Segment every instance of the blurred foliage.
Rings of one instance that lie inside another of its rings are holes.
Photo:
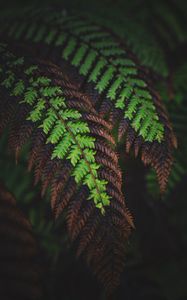
[[[123,274],[121,284],[114,297],[115,300],[144,300],[148,299],[157,300],[182,300],[187,299],[187,217],[186,185],[187,179],[187,109],[186,105],[187,87],[187,59],[186,55],[187,47],[187,26],[185,18],[187,14],[187,1],[183,0],[177,1],[173,0],[157,1],[133,0],[129,1],[119,0],[90,1],[86,0],[56,0],[50,3],[55,6],[92,14],[104,25],[110,27],[123,38],[131,46],[141,62],[157,74],[153,77],[162,93],[178,139],[178,149],[176,150],[173,169],[170,177],[167,193],[161,197],[153,172],[144,168],[141,163],[126,157],[121,162],[121,167],[126,175],[124,186],[127,196],[127,205],[134,215],[136,229],[129,244],[126,267]],[[56,225],[52,222],[48,196],[41,200],[38,186],[33,188],[32,174],[27,172],[26,157],[27,149],[24,149],[17,165],[12,154],[8,151],[6,131],[0,141],[0,177],[17,198],[19,207],[24,211],[29,218],[40,243],[46,270],[44,282],[46,292],[45,300],[63,299],[68,300],[95,300],[104,299],[102,292],[96,281],[81,261],[76,261],[69,249],[69,242],[64,234],[63,218]],[[24,1],[1,3],[1,8],[13,9],[21,9]],[[40,0],[39,6],[45,5],[51,1]],[[33,1],[32,5],[38,5],[38,1]],[[125,152],[122,146],[119,151]],[[168,24],[164,30],[163,24]]]

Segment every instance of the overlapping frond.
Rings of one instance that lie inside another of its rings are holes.
[[[65,16],[61,13],[55,13],[53,19],[51,15],[49,17],[40,15],[30,20],[22,20],[15,23],[7,24],[6,28],[1,27],[2,35],[6,32],[7,38],[27,42],[36,43],[43,52],[53,53],[53,58],[59,65],[59,60],[68,62],[79,74],[78,82],[80,90],[83,90],[92,95],[93,106],[98,108],[102,117],[111,114],[113,126],[118,126],[118,136],[120,141],[125,134],[126,136],[126,151],[128,152],[130,148],[134,148],[136,156],[140,151],[142,160],[146,164],[151,164],[156,170],[161,190],[164,191],[172,163],[172,151],[176,144],[176,140],[166,112],[158,93],[154,91],[148,80],[146,80],[146,70],[139,65],[135,57],[131,54],[129,50],[116,36],[89,20],[83,17],[69,16]],[[42,44],[48,45],[49,49],[43,47]]]
[[[0,295],[1,299],[19,299],[38,300],[42,298],[41,278],[41,271],[38,264],[39,251],[29,223],[16,206],[14,197],[0,184],[0,237],[1,241],[0,254],[1,263],[0,274]]]
[[[181,151],[177,151],[177,152],[174,156],[174,161],[171,173],[168,180],[167,189],[164,195],[164,197],[166,197],[171,194],[181,181],[187,173],[187,162],[186,158],[187,150],[185,146]],[[156,178],[155,173],[151,170],[150,169],[146,176],[146,185],[148,193],[149,194],[155,199],[159,196],[159,190],[158,185],[157,185],[155,180]]]
[[[174,161],[171,173],[169,177],[166,193],[165,192],[166,196],[172,193],[178,184],[187,173],[187,146],[186,148],[187,141],[186,137],[187,135],[187,113],[186,100],[183,92],[183,98],[182,96],[183,86],[185,90],[185,86],[183,84],[183,80],[182,71],[181,78],[181,89],[177,90],[176,96],[174,101],[172,103],[171,101],[167,103],[168,108],[171,118],[173,126],[177,136],[178,142],[180,146],[174,154]],[[146,177],[147,186],[148,192],[154,196],[158,196],[159,192],[158,187],[155,182],[155,175],[153,171],[149,171]],[[179,82],[175,81],[176,83],[176,88]]]
[[[108,12],[109,16],[107,14],[106,9],[102,10],[101,8],[99,11],[99,15],[94,13],[90,9],[89,16],[91,13],[92,19],[96,20],[97,23],[110,29],[115,33],[123,40],[125,40],[129,47],[137,57],[141,64],[147,68],[147,72],[159,78],[166,79],[169,73],[167,62],[165,58],[165,51],[160,45],[157,39],[151,30],[149,26],[140,19],[129,17],[129,14],[124,14],[124,10],[119,9],[119,7],[115,7],[116,10],[114,14],[114,7],[111,12]],[[84,15],[88,18],[88,13]]]
[[[44,193],[47,187],[51,186],[51,207],[56,218],[66,209],[68,230],[71,238],[77,241],[79,256],[82,252],[99,278],[108,289],[116,286],[119,281],[119,276],[123,268],[125,242],[128,237],[133,224],[131,216],[126,207],[121,188],[122,180],[113,138],[110,133],[111,125],[100,117],[92,107],[90,100],[87,96],[77,91],[77,89],[68,79],[59,68],[52,64],[41,61],[28,61],[22,57],[18,57],[7,50],[5,45],[1,45],[0,71],[1,105],[1,128],[6,125],[4,120],[9,118],[10,130],[10,145],[18,154],[24,142],[31,141],[31,148],[29,160],[29,169],[34,168],[35,182],[42,181],[42,193]],[[9,111],[9,106],[13,108]]]

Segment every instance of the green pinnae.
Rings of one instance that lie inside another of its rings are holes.
[[[70,161],[73,167],[72,175],[78,185],[83,184],[87,186],[90,192],[88,199],[93,201],[98,209],[104,214],[106,206],[110,205],[110,197],[107,192],[107,181],[99,178],[98,171],[101,166],[96,161],[95,137],[91,135],[88,123],[83,119],[81,114],[78,110],[68,107],[66,98],[64,97],[62,89],[58,86],[52,84],[50,79],[45,76],[36,76],[35,72],[38,72],[38,67],[34,65],[24,69],[24,73],[26,76],[26,80],[24,81],[16,77],[16,73],[15,69],[18,64],[22,64],[24,58],[13,57],[6,65],[6,71],[1,79],[0,85],[5,87],[12,96],[19,97],[19,104],[25,104],[30,105],[30,111],[26,119],[35,123],[37,123],[37,127],[42,129],[47,138],[46,143],[50,143],[54,145],[51,159],[57,158],[62,160],[66,159]]]

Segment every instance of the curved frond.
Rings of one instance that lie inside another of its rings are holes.
[[[51,186],[51,204],[53,213],[57,218],[66,208],[68,230],[71,238],[77,240],[78,246],[78,254],[83,253],[99,278],[108,289],[115,287],[119,280],[119,276],[123,268],[125,243],[133,226],[132,218],[126,207],[121,188],[122,180],[117,155],[115,151],[115,143],[110,133],[111,125],[100,117],[93,108],[88,97],[77,91],[77,89],[55,65],[36,60],[32,61],[17,56],[8,51],[5,46],[1,45],[1,77],[0,81],[1,93],[1,124],[5,125],[3,120],[7,118],[4,108],[4,100],[8,108],[12,102],[14,108],[11,115],[10,136],[10,145],[18,154],[24,142],[31,141],[31,148],[29,160],[29,169],[34,168],[35,182],[42,181],[42,192],[44,193],[47,187]],[[85,234],[93,223],[96,231],[89,235]],[[100,251],[100,257],[95,257],[96,250]],[[102,259],[103,264],[99,267]]]
[[[127,152],[134,147],[136,155],[140,151],[142,160],[146,164],[151,164],[156,170],[161,190],[164,191],[170,171],[172,163],[172,151],[176,144],[176,140],[164,106],[158,93],[154,91],[150,83],[147,79],[146,70],[141,66],[125,44],[120,39],[110,32],[92,21],[81,16],[65,16],[61,13],[55,13],[53,17],[42,16],[41,14],[26,21],[18,20],[15,24],[12,20],[8,30],[6,29],[6,36],[10,39],[21,41],[26,43],[31,42],[37,44],[40,50],[48,54],[51,53],[51,48],[53,48],[51,56],[59,65],[59,60],[65,61],[74,68],[75,71],[79,73],[79,77],[70,71],[70,75],[77,78],[79,84],[79,88],[94,96],[92,99],[94,107],[98,108],[101,116],[107,117],[109,113],[113,116],[112,120],[113,126],[118,126],[118,136],[120,141],[126,134],[126,148]],[[41,47],[42,43],[49,47],[47,52],[45,47]]]

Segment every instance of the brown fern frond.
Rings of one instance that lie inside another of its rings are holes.
[[[41,279],[41,271],[37,263],[39,255],[38,248],[34,237],[32,233],[31,225],[16,206],[14,197],[6,190],[2,184],[0,184],[0,238],[1,242],[0,253],[1,266],[0,271],[0,299],[9,299],[38,300],[42,298]]]
[[[45,135],[41,129],[35,129],[37,130],[33,131],[31,142],[31,149],[28,162],[28,169],[30,172],[35,163],[37,156],[39,152],[45,144],[45,139],[46,139]],[[33,122],[31,126],[33,127]],[[27,141],[28,140],[24,141],[27,142]],[[28,138],[30,137],[29,135]]]
[[[24,118],[25,119],[29,112],[29,106],[25,107],[17,107],[16,113],[13,116],[10,123],[11,125],[11,127],[9,135],[9,143],[10,147],[14,149],[18,147],[22,141],[23,136],[19,136],[18,137],[17,132],[23,131],[23,126],[27,132],[28,129],[28,135],[30,130],[29,124],[25,124]],[[19,117],[21,114],[22,118]],[[26,133],[25,131],[24,136]],[[26,128],[27,126],[27,130]],[[22,127],[22,131],[21,129]]]
[[[39,151],[35,161],[34,176],[34,183],[37,184],[40,180],[43,173],[45,167],[48,161],[50,161],[53,149],[53,145],[49,144],[48,144]]]
[[[8,125],[11,120],[12,116],[16,109],[16,103],[12,102],[11,103],[11,98],[10,100],[7,94],[5,97],[4,95],[4,100],[2,97],[2,100],[0,108],[0,133],[2,133],[3,129]]]
[[[51,203],[52,209],[55,209],[58,197],[59,197],[60,192],[64,190],[67,184],[72,172],[72,167],[69,161],[65,161],[63,165],[61,162],[61,168],[59,168],[59,169],[52,180],[51,187]],[[55,211],[56,213],[56,210]]]
[[[118,162],[118,156],[115,150],[115,142],[111,134],[111,124],[101,118],[92,106],[87,104],[89,97],[78,91],[76,86],[61,72],[57,66],[38,60],[30,60],[24,58],[24,62],[17,66],[12,65],[13,70],[16,80],[24,85],[25,89],[19,96],[15,95],[15,85],[10,99],[18,104],[17,114],[12,124],[16,125],[16,139],[30,142],[29,170],[34,169],[35,182],[42,181],[42,194],[49,186],[51,190],[51,207],[55,218],[59,217],[63,212],[67,212],[66,217],[68,230],[70,238],[75,241],[78,248],[78,254],[82,254],[87,257],[90,265],[107,289],[111,289],[116,286],[124,265],[124,249],[133,224],[132,219],[126,207],[122,190],[122,177]],[[29,116],[24,114],[25,101],[31,101]],[[74,162],[77,153],[71,159],[71,153],[75,144],[78,152],[78,159]],[[26,132],[24,137],[22,129],[32,122],[32,130]],[[3,68],[7,68],[6,59],[2,56],[0,63]],[[6,87],[1,86],[1,97],[7,94]],[[84,235],[92,225],[95,230],[88,235]],[[29,88],[33,81],[35,77],[32,93],[28,95]],[[95,256],[94,252],[100,249],[100,261]],[[69,140],[63,140],[63,130],[68,134]],[[10,146],[16,150],[20,146],[12,142]],[[102,259],[104,270],[97,265]],[[40,102],[42,106],[42,115],[38,111]],[[103,197],[103,204],[98,202],[98,197]],[[28,74],[33,66],[31,79]],[[60,147],[58,146],[61,140],[65,143]],[[84,162],[83,167],[78,173],[77,169],[81,167]],[[119,254],[121,263],[118,267]],[[13,137],[14,129],[10,129]],[[63,91],[63,97],[59,92]],[[62,112],[62,104],[65,108]],[[56,102],[52,105],[54,98]],[[108,262],[106,267],[104,261]],[[44,121],[46,126],[44,131]],[[68,147],[69,143],[73,146]]]
[[[54,176],[60,168],[62,163],[57,160],[51,161],[52,160],[48,161],[45,167],[44,168],[43,174],[42,187],[41,194],[43,197],[45,193],[47,188],[48,188],[49,184],[52,180]]]

